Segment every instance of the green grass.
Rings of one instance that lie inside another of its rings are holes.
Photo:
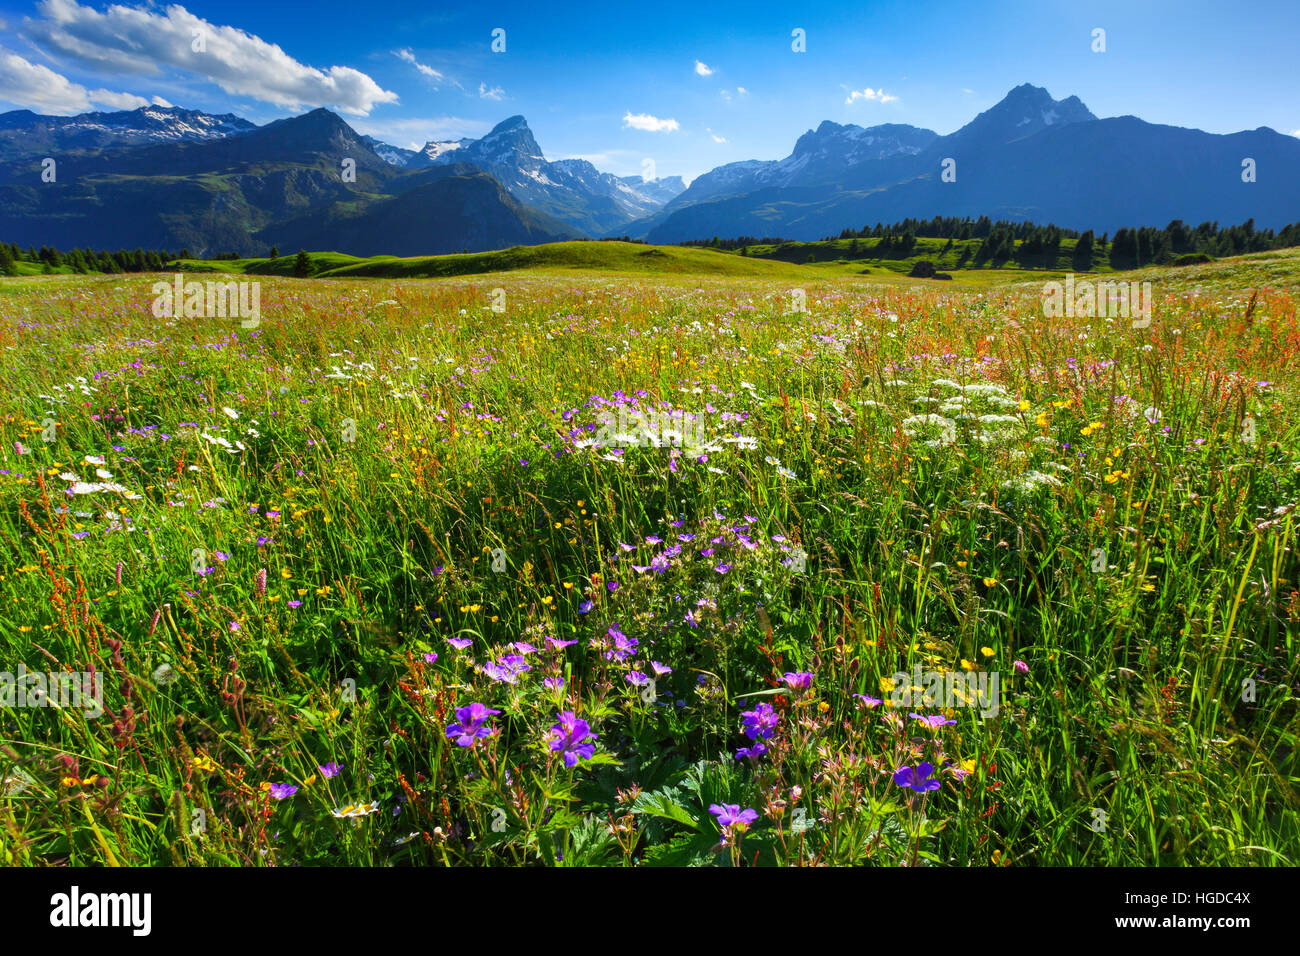
[[[1061,253],[1052,261],[1040,260],[1028,268],[1013,260],[997,264],[974,262],[979,240],[954,241],[950,249],[946,240],[920,238],[906,257],[897,252],[879,253],[876,240],[858,240],[858,252],[852,252],[850,240],[751,246],[744,257],[739,252],[687,246],[656,246],[615,241],[576,241],[514,247],[500,251],[419,257],[378,256],[362,258],[336,253],[309,252],[315,278],[438,278],[525,270],[538,273],[596,271],[626,274],[777,277],[866,276],[885,283],[906,275],[920,259],[932,260],[940,271],[949,271],[957,282],[981,287],[1015,280],[1019,276],[1047,277],[1072,271],[1073,240],[1063,240]],[[274,259],[182,260],[173,264],[189,272],[216,271],[268,275],[293,275],[295,253]],[[1114,271],[1099,261],[1092,271],[1100,274]]]
[[[1152,282],[1158,306],[1149,329],[1116,318],[1043,318],[1041,273],[984,285],[845,275],[716,253],[600,242],[489,254],[332,265],[393,275],[300,280],[260,274],[262,322],[152,316],[150,275],[0,279],[7,378],[0,406],[0,670],[91,669],[106,675],[103,717],[46,708],[0,708],[0,862],[15,865],[655,865],[1294,865],[1300,855],[1296,688],[1300,675],[1300,354],[1300,255],[1292,251],[1125,276]],[[891,677],[919,665],[926,673],[999,675],[998,713],[896,700]],[[675,440],[632,444],[599,416],[619,396],[700,417],[705,460]],[[559,711],[574,711],[599,737],[569,768],[547,744]],[[776,707],[766,755],[741,761],[743,712]],[[458,709],[477,702],[498,711],[471,748],[447,738]],[[721,851],[712,803],[754,808],[760,816]],[[921,797],[893,781],[897,768],[935,765],[942,786]],[[483,669],[523,643],[532,669],[506,684]],[[417,269],[507,268],[528,255],[532,268],[413,281]],[[663,268],[760,268],[765,275],[646,272],[649,260]],[[625,662],[603,645],[613,628],[640,643]],[[807,692],[782,685],[784,672],[811,673]],[[955,721],[930,730],[912,712]]]
[[[383,256],[360,258],[337,253],[309,253],[315,278],[433,278],[527,270],[540,273],[578,270],[673,275],[734,276],[796,276],[817,274],[782,262],[755,260],[749,261],[717,251],[674,246],[651,246],[629,242],[557,242],[535,246],[517,246],[501,251],[406,258]],[[223,261],[183,260],[176,263],[186,271],[204,271],[205,266],[221,271],[269,275],[292,275],[296,253],[273,260],[253,259]]]

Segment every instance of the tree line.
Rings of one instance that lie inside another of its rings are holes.
[[[948,239],[950,248],[955,241],[981,239],[973,258],[977,263],[1016,260],[1027,263],[1054,264],[1065,240],[1073,241],[1071,257],[1075,269],[1082,272],[1101,262],[1108,262],[1112,268],[1123,269],[1166,263],[1188,256],[1224,257],[1300,245],[1300,223],[1289,224],[1280,230],[1256,230],[1253,219],[1231,227],[1208,221],[1194,227],[1175,219],[1163,228],[1151,226],[1118,229],[1113,238],[1107,232],[1098,237],[1093,230],[1080,231],[1049,224],[1045,226],[1030,222],[994,221],[987,216],[977,218],[936,216],[928,220],[908,218],[887,226],[880,222],[857,229],[846,228],[837,236],[827,236],[822,241],[851,240],[850,255],[860,254],[859,240],[873,239],[872,252],[887,250],[900,258],[911,254],[918,238]],[[725,239],[716,236],[711,239],[686,241],[680,245],[701,246],[745,253],[754,245],[793,246],[794,241],[776,237],[743,236]]]
[[[115,252],[95,251],[89,248],[64,251],[49,246],[21,248],[18,244],[0,241],[0,275],[19,275],[17,263],[23,262],[39,264],[42,272],[48,274],[66,268],[75,273],[90,274],[144,273],[166,271],[168,263],[196,258],[186,248],[175,254],[166,250],[119,250]],[[307,254],[301,250],[295,259],[294,274],[298,276],[309,276],[313,268]],[[230,252],[206,257],[208,261],[235,260],[241,258],[236,253]],[[279,249],[273,246],[268,257],[274,259],[280,256]]]
[[[16,263],[25,262],[41,265],[41,272],[50,273],[66,267],[77,273],[135,273],[164,271],[167,263],[178,258],[190,258],[189,251],[184,249],[177,255],[165,250],[120,250],[113,252],[102,250],[96,251],[89,248],[64,251],[50,246],[20,248],[19,244],[0,241],[0,274],[17,275]]]

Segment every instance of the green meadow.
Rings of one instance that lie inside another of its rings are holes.
[[[1300,861],[1297,683],[1300,678],[1300,325],[1300,252],[1290,250],[1106,276],[1152,283],[1151,324],[1116,315],[1044,317],[1043,284],[1071,270],[965,269],[948,281],[907,279],[908,263],[837,256],[798,262],[710,249],[588,242],[413,259],[310,254],[312,278],[294,278],[295,258],[173,263],[162,275],[26,275],[0,280],[0,673],[0,863],[25,866],[544,865],[877,866],[1292,865]],[[187,279],[259,282],[258,320],[154,314],[152,285]],[[79,699],[56,692],[48,673],[76,676]]]

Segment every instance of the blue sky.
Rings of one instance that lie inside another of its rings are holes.
[[[1178,0],[1073,3],[1062,0],[999,0],[995,3],[920,5],[913,2],[581,3],[452,4],[341,0],[304,3],[233,0],[153,4],[123,0],[115,6],[86,0],[0,0],[0,107],[61,114],[134,107],[152,101],[244,116],[259,123],[326,105],[360,130],[400,146],[482,134],[508,115],[523,114],[548,159],[581,156],[620,176],[645,171],[690,178],[726,162],[787,156],[798,136],[824,120],[869,125],[894,121],[951,133],[1024,81],[1047,88],[1057,100],[1075,93],[1098,116],[1133,114],[1149,121],[1224,133],[1266,126],[1288,133],[1300,131],[1300,71],[1295,66],[1300,10],[1296,0],[1261,0],[1247,4]],[[792,51],[793,29],[805,30],[807,52]],[[492,30],[505,30],[505,53],[492,52]],[[1105,52],[1093,52],[1095,28],[1105,29]],[[194,29],[204,33],[204,50],[194,51]]]

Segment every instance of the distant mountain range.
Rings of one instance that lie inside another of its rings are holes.
[[[661,243],[719,236],[775,236],[810,240],[867,224],[941,215],[1023,220],[1101,231],[1173,220],[1239,222],[1252,218],[1263,229],[1300,221],[1300,140],[1265,128],[1228,135],[1150,124],[1131,116],[1098,120],[1076,96],[1054,101],[1046,90],[1025,84],[951,135],[897,123],[863,127],[826,122],[800,136],[786,159],[733,162],[701,175],[687,187],[678,176],[649,181],[602,172],[584,159],[546,160],[523,116],[509,117],[480,139],[429,142],[419,150],[403,149],[360,134],[324,108],[259,127],[239,117],[164,107],[56,118],[21,110],[0,115],[0,239],[36,246],[189,249],[196,254],[263,255],[273,246],[372,254],[421,255],[588,237],[629,235]],[[42,181],[42,160],[55,159],[55,182]],[[1253,159],[1257,181],[1242,182],[1242,162]]]
[[[1147,123],[1132,116],[1098,120],[1076,96],[1054,101],[1047,90],[1025,84],[947,137],[910,126],[888,125],[863,128],[827,122],[799,138],[791,155],[781,161],[733,163],[701,176],[655,214],[617,231],[660,244],[716,236],[775,236],[808,241],[867,224],[937,216],[983,216],[1101,232],[1134,225],[1164,225],[1175,219],[1237,223],[1253,218],[1260,228],[1274,228],[1300,220],[1300,139],[1265,128],[1228,135]],[[1255,161],[1256,182],[1242,182],[1243,159]],[[943,181],[944,160],[952,160],[953,181]]]
[[[216,140],[256,129],[256,125],[233,114],[215,115],[173,107],[148,106],[132,111],[105,113],[97,112],[68,117],[39,115],[25,109],[0,114],[0,159],[6,162],[33,156],[43,157],[66,152],[101,150],[107,148],[171,142]]]

